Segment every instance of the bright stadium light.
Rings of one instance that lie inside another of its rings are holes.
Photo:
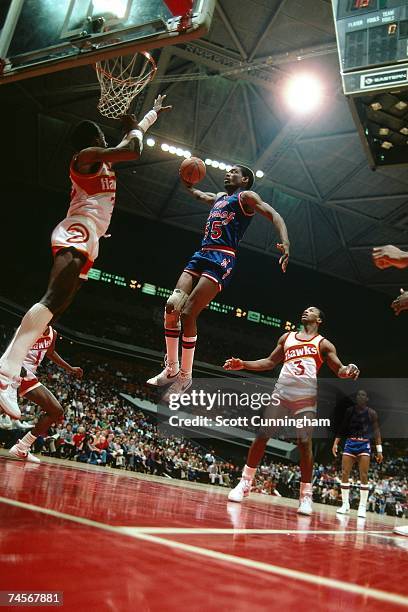
[[[190,158],[192,154],[191,153],[190,151],[186,150],[184,152],[183,150],[183,155],[186,159]]]
[[[155,141],[154,138],[147,138],[146,143],[149,147],[153,147],[155,145]]]
[[[176,148],[176,155],[180,157],[181,157],[185,154],[184,153],[183,149],[179,148]]]
[[[314,111],[320,104],[322,99],[323,91],[321,82],[315,77],[309,74],[300,74],[291,78],[287,83],[284,94],[287,104],[291,110],[299,114],[304,114]]]
[[[222,161],[219,165],[219,169],[221,170],[225,170],[226,168],[226,164],[223,162]]]
[[[210,158],[206,158],[205,160],[205,164],[208,165],[212,165],[212,160]]]
[[[262,178],[264,176],[264,172],[261,170],[257,170],[256,173],[256,177],[258,178]]]
[[[214,160],[211,165],[214,168],[218,168],[219,166],[219,162]]]
[[[170,147],[169,146],[168,144],[164,143],[161,145],[161,149],[166,152],[168,152]]]
[[[169,152],[172,154],[176,154],[176,147],[174,146],[170,146],[169,148]]]
[[[226,168],[227,173],[228,172],[232,169],[232,165],[227,164],[225,170]]]

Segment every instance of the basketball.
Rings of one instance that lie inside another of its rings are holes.
[[[181,164],[179,172],[183,180],[193,185],[198,183],[204,178],[206,174],[206,169],[205,164],[200,158],[192,157],[184,160]]]

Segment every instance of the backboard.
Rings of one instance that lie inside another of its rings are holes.
[[[3,0],[0,12],[0,59],[1,63],[0,84],[29,77],[96,62],[104,58],[126,55],[139,50],[147,50],[180,43],[205,35],[209,30],[216,0],[18,0]]]

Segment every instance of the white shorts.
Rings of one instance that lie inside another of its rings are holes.
[[[56,226],[52,233],[51,240],[52,251],[54,256],[63,248],[74,248],[85,255],[87,260],[80,273],[80,278],[87,279],[88,273],[99,253],[99,240],[95,225],[89,218],[81,216],[72,216],[65,219]]]
[[[317,412],[317,398],[314,384],[308,384],[297,386],[293,384],[286,384],[278,381],[273,392],[279,396],[280,406],[285,409],[296,415],[308,412]]]

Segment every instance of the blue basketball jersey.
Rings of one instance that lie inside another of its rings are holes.
[[[231,195],[226,194],[217,199],[210,212],[206,223],[204,236],[201,247],[207,249],[225,247],[236,251],[240,242],[254,215],[254,212],[250,213],[246,212],[240,200],[240,196],[243,190],[239,190]]]

